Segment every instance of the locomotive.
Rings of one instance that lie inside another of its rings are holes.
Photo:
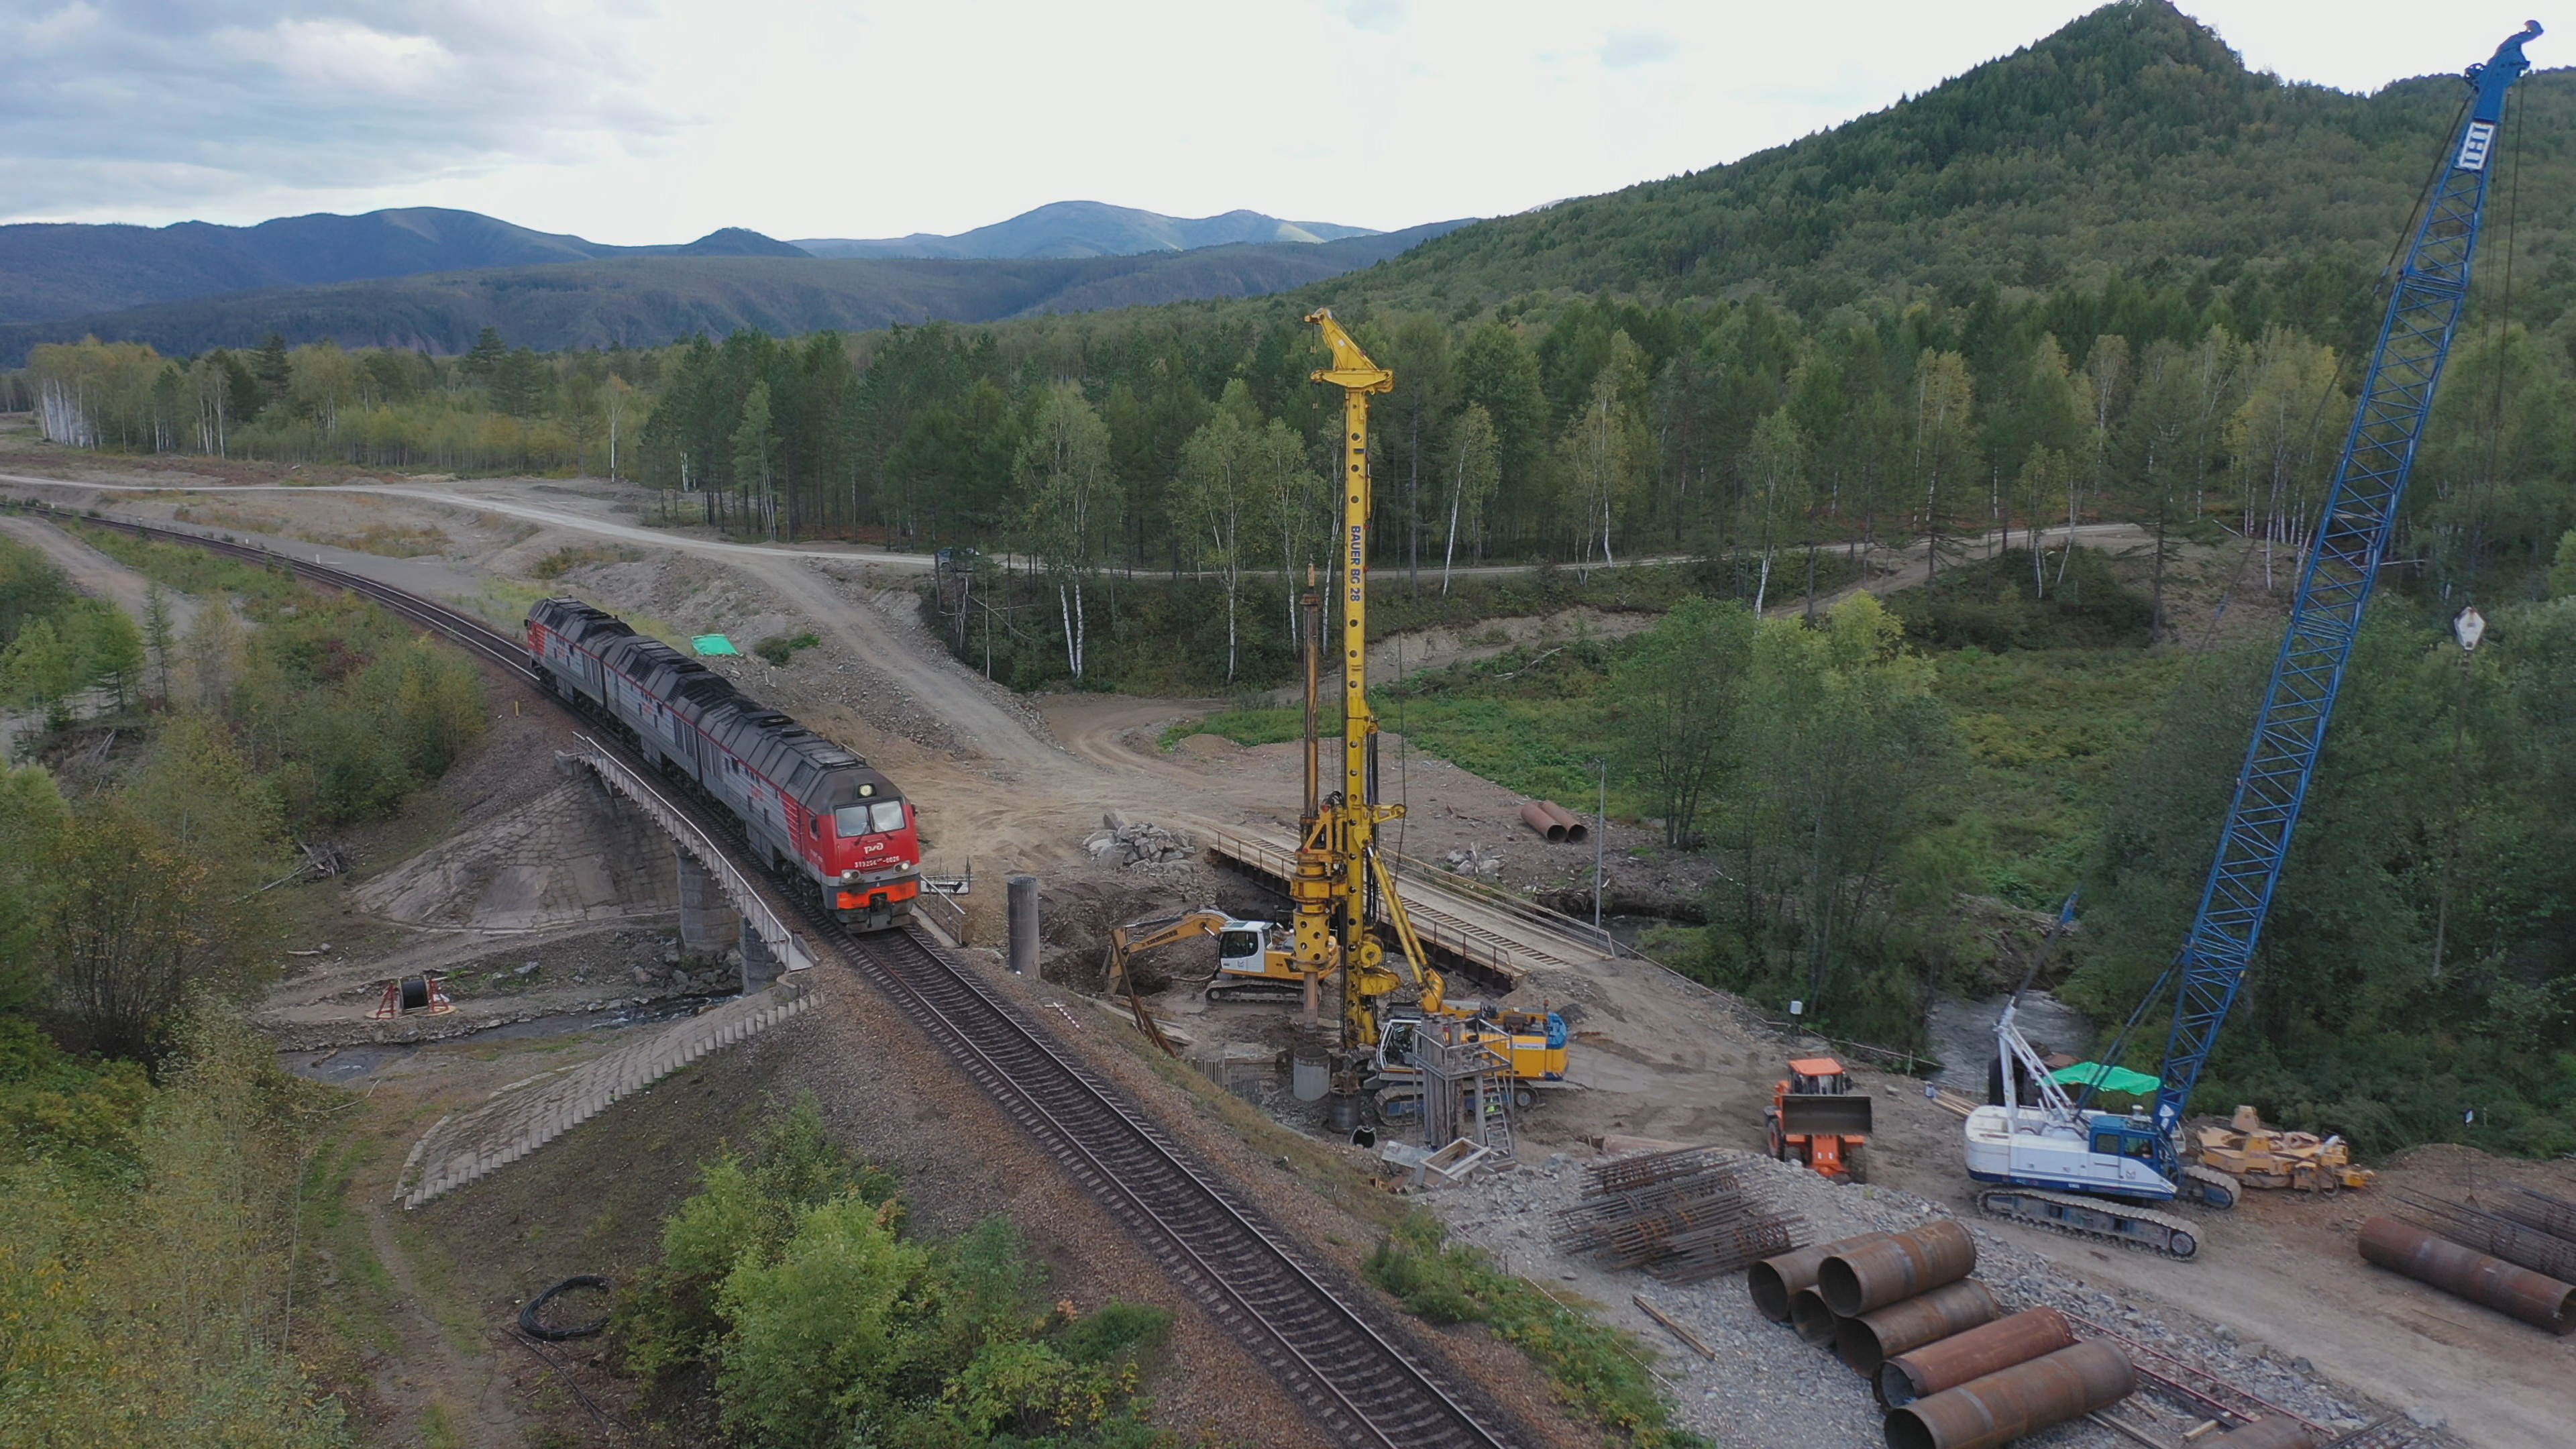
[[[702,664],[578,599],[548,598],[531,607],[524,624],[530,663],[540,677],[567,699],[594,709],[626,733],[655,768],[691,783],[738,821],[755,852],[781,879],[801,882],[808,895],[853,930],[882,930],[908,921],[920,890],[920,842],[915,807],[867,761],[742,693]]]

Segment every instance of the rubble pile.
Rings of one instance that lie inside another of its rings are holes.
[[[1477,877],[1488,880],[1499,880],[1504,860],[1498,853],[1481,845],[1471,843],[1462,849],[1450,851],[1443,856],[1444,864],[1452,873]]]
[[[1086,838],[1084,845],[1091,857],[1125,867],[1170,863],[1188,859],[1195,849],[1186,835],[1149,823],[1129,824],[1114,811],[1103,816],[1103,828]]]

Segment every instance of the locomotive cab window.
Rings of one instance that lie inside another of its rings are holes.
[[[899,801],[889,800],[866,804],[856,804],[841,807],[834,812],[837,833],[843,838],[900,830],[904,824],[903,804]]]

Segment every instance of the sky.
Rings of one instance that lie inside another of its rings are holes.
[[[280,215],[434,204],[622,245],[682,241],[731,224],[789,239],[964,231],[1054,200],[1087,199],[1193,217],[1239,208],[1379,229],[1502,213],[1726,162],[1878,109],[2048,34],[2090,7],[2072,0],[1839,0],[1829,5],[1501,0],[910,0],[282,0],[0,0],[0,221],[253,222]],[[2537,0],[2402,5],[2384,0],[2183,0],[2259,69],[2355,91],[2485,58]],[[2531,45],[2536,65],[2576,64],[2576,16],[2563,62],[2554,35]]]

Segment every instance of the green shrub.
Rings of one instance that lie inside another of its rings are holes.
[[[786,667],[797,651],[818,646],[820,641],[817,635],[808,631],[790,635],[783,633],[771,635],[755,644],[753,652],[775,667]]]
[[[903,1210],[883,1173],[853,1165],[825,1136],[819,1111],[809,1097],[767,1119],[749,1159],[731,1153],[704,1169],[700,1189],[665,1222],[662,1260],[619,1296],[611,1330],[630,1367],[661,1377],[697,1364],[712,1369],[720,1418],[738,1442],[770,1449],[868,1442],[931,1447],[1016,1443],[1166,1445],[1173,1441],[1143,1421],[1133,1400],[1141,1359],[1167,1335],[1171,1318],[1161,1309],[1113,1301],[1086,1317],[1065,1304],[1043,1308],[1044,1276],[1006,1219],[990,1219],[946,1245],[914,1241],[903,1234]]]
[[[1670,1425],[1673,1406],[1661,1396],[1650,1367],[1654,1351],[1632,1337],[1551,1296],[1523,1278],[1497,1271],[1480,1249],[1446,1243],[1446,1230],[1431,1213],[1415,1210],[1367,1258],[1363,1271],[1368,1280],[1397,1297],[1408,1311],[1437,1324],[1480,1322],[1548,1369],[1557,1397],[1592,1421],[1645,1449],[1687,1449],[1708,1441]]]

